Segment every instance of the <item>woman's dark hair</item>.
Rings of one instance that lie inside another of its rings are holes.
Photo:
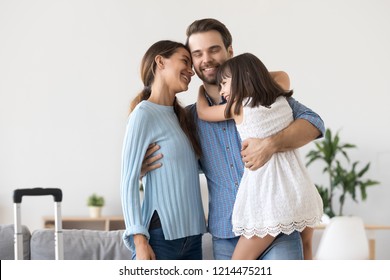
[[[224,24],[217,20],[212,18],[207,18],[203,19],[197,20],[190,24],[187,29],[186,32],[187,37],[186,44],[188,47],[188,42],[189,38],[192,34],[199,33],[207,32],[213,30],[219,32],[222,38],[225,48],[228,49],[232,44],[232,36],[230,32]]]
[[[217,75],[217,81],[219,85],[224,78],[231,78],[231,97],[228,102],[225,113],[225,117],[231,117],[231,110],[234,102],[233,113],[238,115],[240,112],[240,108],[245,98],[250,97],[247,104],[251,107],[263,106],[268,107],[275,102],[276,98],[280,96],[284,96],[289,97],[293,94],[292,90],[285,91],[276,83],[263,63],[255,55],[248,53],[244,53],[228,60],[219,67]]]
[[[189,51],[185,45],[181,43],[168,40],[162,40],[155,43],[147,50],[142,59],[140,70],[141,74],[141,77],[144,87],[140,93],[132,100],[130,107],[130,114],[140,102],[149,98],[151,94],[151,87],[154,81],[155,77],[156,66],[155,57],[159,55],[165,58],[170,58],[179,48],[183,48]],[[180,105],[176,97],[173,105],[175,113],[179,121],[180,126],[190,141],[194,149],[195,153],[199,156],[201,155],[201,148],[197,137],[196,126],[191,113]]]

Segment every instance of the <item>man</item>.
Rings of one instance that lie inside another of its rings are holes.
[[[256,170],[267,162],[274,153],[298,148],[319,137],[324,133],[324,124],[319,116],[292,98],[290,98],[289,103],[293,110],[295,120],[289,127],[277,134],[266,139],[247,139],[242,143],[233,120],[218,122],[206,122],[198,119],[195,104],[189,106],[196,122],[203,155],[199,162],[207,180],[209,195],[209,207],[208,228],[213,237],[214,259],[231,259],[236,244],[239,238],[235,236],[232,230],[231,217],[235,199],[244,167]],[[190,49],[195,72],[202,81],[205,92],[211,107],[222,102],[216,82],[216,75],[219,65],[233,56],[232,37],[225,25],[214,19],[202,19],[193,22],[187,29],[187,44]],[[295,232],[289,235],[280,234],[265,252],[261,255],[259,259],[303,259],[302,245],[299,233]],[[284,89],[289,89],[289,79],[287,74],[283,72],[274,72],[270,74]],[[162,156],[158,155],[148,159],[145,163],[151,163]],[[154,146],[148,154],[152,154],[159,146]],[[149,167],[149,170],[160,167],[160,164]]]

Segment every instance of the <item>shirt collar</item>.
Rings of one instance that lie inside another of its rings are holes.
[[[226,102],[226,101],[222,95],[221,99],[221,102],[219,104],[215,104],[212,99],[205,90],[205,96],[209,104],[209,106],[220,105],[225,104]]]

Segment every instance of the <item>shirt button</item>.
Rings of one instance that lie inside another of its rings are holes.
[[[226,130],[225,126],[224,128],[221,129],[225,132]]]
[[[226,148],[228,151],[230,149],[228,145]]]
[[[233,168],[233,164],[230,164],[230,167]]]
[[[238,187],[238,183],[236,182],[235,181],[235,186]]]

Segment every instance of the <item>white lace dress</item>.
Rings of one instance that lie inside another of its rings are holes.
[[[243,235],[248,238],[255,236],[263,237],[268,234],[274,236],[280,233],[290,234],[294,231],[301,231],[306,227],[313,227],[319,223],[323,212],[322,200],[314,184],[311,180],[305,166],[300,157],[298,150],[275,153],[270,160],[262,167],[255,171],[245,168],[236,199],[232,215],[233,230],[236,235]],[[264,138],[275,134],[289,125],[293,120],[292,111],[285,97],[279,97],[269,109],[263,106],[252,108],[244,105],[243,114],[243,120],[241,124],[237,124],[237,128],[242,140],[249,138]],[[245,99],[243,104],[247,104]]]

